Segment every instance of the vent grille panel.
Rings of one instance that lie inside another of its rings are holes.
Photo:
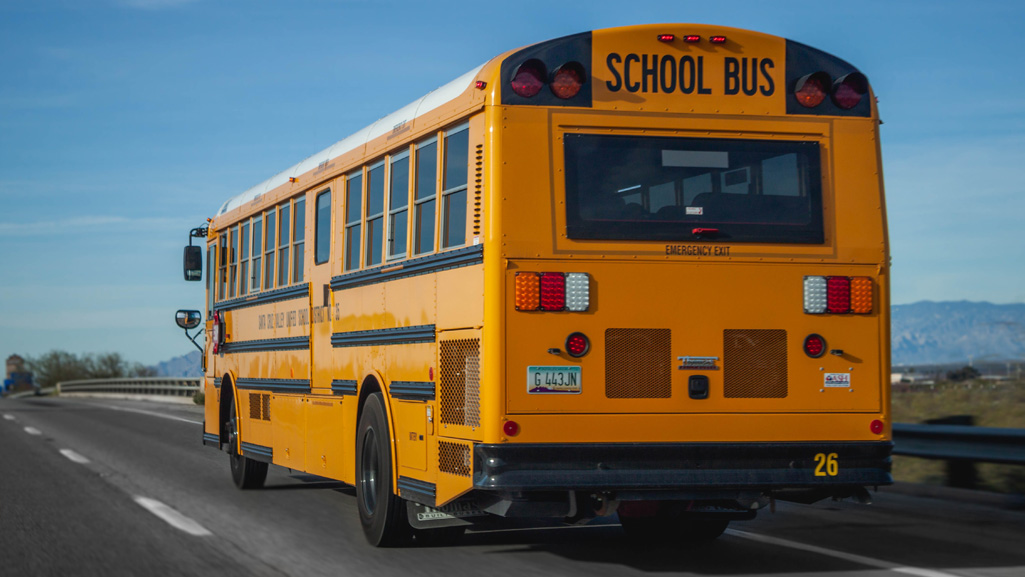
[[[257,393],[249,393],[249,415],[250,419],[261,419],[261,410],[262,406],[261,395]]]
[[[606,398],[671,398],[672,363],[671,331],[667,329],[607,329],[605,335]]]
[[[470,477],[472,473],[472,465],[470,457],[470,446],[443,441],[439,441],[439,469],[440,471],[465,477]]]
[[[724,385],[724,397],[729,398],[785,398],[788,394],[787,335],[786,330],[770,329],[726,329],[724,333],[724,356],[723,363]]]
[[[473,216],[473,236],[477,237],[481,235],[482,198],[483,186],[483,171],[484,149],[483,144],[476,144],[475,171],[474,199]]]
[[[268,421],[270,420],[270,394],[263,394],[262,397],[262,409],[263,413],[262,418]]]
[[[475,428],[480,427],[480,339],[458,339],[440,342],[440,368],[439,372],[440,388],[440,400],[439,419],[444,424],[464,425]]]

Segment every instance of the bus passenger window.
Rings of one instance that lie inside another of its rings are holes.
[[[435,215],[435,204],[437,184],[437,142],[433,140],[425,144],[419,145],[416,152],[416,187],[414,195],[414,254],[418,255],[434,251]]]
[[[278,262],[278,287],[289,285],[289,253],[290,231],[291,218],[290,215],[290,204],[286,203],[280,206],[279,219],[280,232],[279,237]]]
[[[246,295],[248,291],[248,281],[250,250],[250,225],[247,219],[241,226],[241,258],[239,280],[239,290],[240,296]]]
[[[369,170],[367,176],[367,196],[366,219],[367,227],[365,257],[365,266],[370,267],[381,263],[383,238],[384,204],[384,165],[383,161]]]
[[[346,186],[345,249],[345,255],[344,270],[350,270],[359,269],[360,263],[362,196],[362,173],[357,173],[347,177]]]
[[[265,248],[265,264],[264,289],[269,290],[274,288],[275,269],[274,265],[275,261],[274,257],[276,248],[275,240],[276,222],[276,210],[270,209],[265,214],[266,227]]]
[[[228,291],[228,297],[232,298],[236,296],[237,277],[238,272],[237,267],[238,254],[239,236],[239,230],[237,225],[230,230],[230,254],[229,258],[230,276],[230,283]]]
[[[263,221],[261,216],[257,215],[253,220],[252,264],[251,291],[259,291],[261,287],[262,272],[261,268],[263,245]]]
[[[302,282],[304,279],[304,250],[305,228],[305,197],[300,197],[295,201],[293,257],[293,265],[292,278],[293,282]]]
[[[465,244],[466,209],[467,195],[468,129],[463,129],[458,132],[447,134],[445,141],[445,155],[444,178],[442,197],[442,248],[448,248]]]
[[[218,277],[218,300],[222,300],[226,298],[227,276],[227,231],[223,231],[219,237],[218,266],[219,270]]]
[[[408,218],[409,173],[409,162],[408,151],[392,157],[391,162],[389,189],[388,255],[389,259],[406,257]]]
[[[326,190],[317,196],[315,208],[316,212],[315,217],[315,264],[321,264],[329,261],[330,249],[331,219],[331,195],[330,190]]]

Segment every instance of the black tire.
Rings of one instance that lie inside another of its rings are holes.
[[[695,518],[684,515],[663,513],[655,516],[645,517],[636,517],[620,516],[621,525],[630,539],[640,542],[670,543],[712,541],[722,535],[729,523],[729,519],[707,518]]]
[[[268,463],[254,460],[240,454],[239,449],[238,427],[234,402],[231,402],[229,410],[229,420],[226,424],[229,436],[228,449],[232,478],[237,488],[242,489],[258,489],[263,487],[268,471]]]
[[[413,531],[407,519],[405,501],[392,492],[391,441],[382,396],[378,392],[368,397],[363,408],[358,430],[356,446],[356,497],[361,524],[367,541],[375,547],[386,547],[411,544]]]

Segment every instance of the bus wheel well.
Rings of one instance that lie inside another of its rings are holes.
[[[234,385],[230,376],[226,374],[222,378],[222,383],[220,392],[219,413],[219,422],[218,429],[221,443],[226,445],[228,442],[228,432],[225,426],[229,419],[229,413],[230,407],[234,402]]]
[[[356,423],[359,423],[362,416],[365,403],[367,399],[371,394],[378,393],[383,393],[380,385],[373,376],[367,376],[360,387],[357,416]]]

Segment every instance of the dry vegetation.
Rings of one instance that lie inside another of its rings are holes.
[[[933,386],[921,386],[905,389],[895,387],[892,397],[893,421],[903,423],[921,423],[927,420],[955,415],[972,415],[976,426],[1011,428],[1025,428],[1025,381],[1014,381],[997,384],[978,380],[959,383],[940,382]],[[1025,493],[1025,466],[978,464],[979,488],[1003,492]],[[943,484],[945,479],[945,461],[894,456],[894,476],[897,481]]]

